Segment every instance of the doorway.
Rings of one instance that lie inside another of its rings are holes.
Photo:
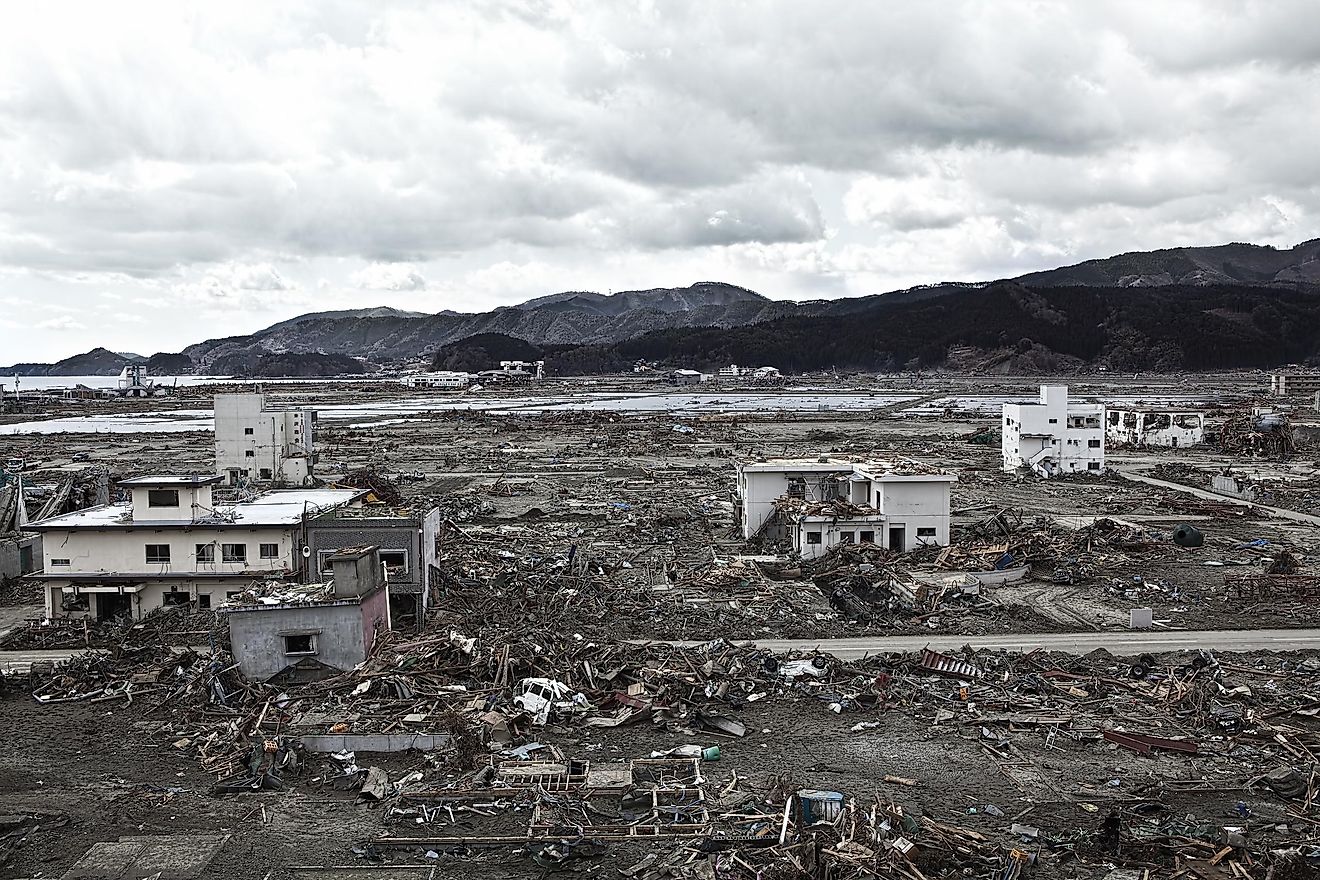
[[[96,619],[101,622],[115,619],[120,617],[131,616],[131,607],[132,595],[125,593],[98,593],[96,597]]]
[[[888,531],[888,548],[892,551],[901,553],[905,551],[905,527],[891,527]]]

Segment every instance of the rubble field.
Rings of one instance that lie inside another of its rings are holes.
[[[96,848],[121,839],[217,840],[181,878],[623,876],[639,880],[906,877],[1285,878],[1319,876],[1320,656],[1310,651],[1093,654],[903,651],[847,660],[803,648],[778,655],[745,643],[765,639],[1128,632],[1132,608],[1151,608],[1156,631],[1314,628],[1320,578],[1306,492],[1277,492],[1254,504],[1187,491],[1228,467],[1294,483],[1312,470],[1306,446],[1245,461],[1218,448],[1111,450],[1107,474],[1046,480],[1004,473],[984,414],[953,408],[916,416],[890,404],[870,410],[677,413],[428,411],[323,423],[318,429],[319,478],[366,489],[391,506],[438,506],[442,513],[440,588],[420,629],[389,633],[362,668],[308,685],[248,683],[233,668],[220,616],[180,606],[131,625],[13,626],[0,650],[68,649],[74,656],[5,677],[0,709],[0,877],[94,877]],[[915,460],[954,471],[952,544],[897,553],[871,544],[843,545],[815,561],[795,558],[783,544],[742,541],[731,498],[737,461],[825,455]],[[25,478],[48,489],[52,506],[87,495],[102,476],[211,471],[210,434],[0,434],[0,458],[25,458]],[[399,387],[278,386],[287,401],[326,406],[344,396],[381,406],[419,394]],[[885,389],[919,401],[949,395],[1022,393],[1026,383],[951,379],[939,386]],[[205,409],[205,389],[181,389],[180,400],[113,403],[116,413]],[[1249,407],[1250,377],[1222,378],[1218,406]],[[0,607],[29,610],[34,596],[22,588],[0,591]],[[1171,386],[1114,380],[1112,393],[1153,394]],[[75,417],[102,404],[63,402],[45,415]],[[171,875],[148,857],[119,876]]]

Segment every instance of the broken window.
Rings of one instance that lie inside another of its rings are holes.
[[[148,506],[152,508],[158,508],[179,507],[179,494],[178,490],[168,489],[152,489],[147,492],[148,500]]]
[[[861,531],[859,534],[859,539],[860,543],[869,544],[873,544],[875,540],[875,535],[874,531]]]
[[[854,541],[854,533],[850,531],[840,533],[839,538],[839,543],[844,544],[852,544]]]
[[[90,610],[89,596],[86,594],[81,594],[63,593],[61,599],[61,610],[67,612],[86,612]]]
[[[254,435],[254,429],[251,427],[244,427],[244,436],[250,436]]]
[[[145,559],[148,564],[169,563],[171,558],[170,545],[166,544],[147,544],[145,547]]]
[[[799,477],[797,478],[792,478],[788,480],[786,493],[788,497],[799,498],[804,498],[806,494],[806,486],[805,479]]]
[[[244,454],[246,458],[255,458],[255,450],[246,450]]]
[[[226,543],[222,545],[222,558],[225,563],[245,563],[247,560],[247,553],[246,544],[230,543]]]
[[[315,654],[315,634],[311,633],[284,635],[285,655],[308,655]]]
[[[818,545],[822,543],[821,535],[821,531],[808,531],[806,534],[806,540],[808,545]]]
[[[1089,439],[1088,442],[1088,448],[1097,449],[1101,447],[1101,439]]]
[[[206,610],[211,608],[211,594],[198,593],[197,600],[198,608],[202,610]]]
[[[1097,471],[1101,469],[1101,466],[1099,462],[1088,462],[1088,469],[1091,470]]]
[[[916,535],[918,539],[928,539],[935,540],[937,533],[936,527],[918,527],[916,530]]]
[[[200,564],[213,564],[215,561],[215,546],[212,542],[205,544],[199,544],[195,545],[195,555],[196,561]]]
[[[167,607],[172,607],[185,605],[191,603],[191,596],[189,592],[173,590],[162,595],[162,606]]]
[[[275,559],[279,557],[279,545],[275,543],[261,543],[259,546],[259,555],[261,559]]]
[[[400,574],[408,572],[408,555],[406,550],[395,549],[393,550],[379,550],[379,556],[380,560],[391,574]]]

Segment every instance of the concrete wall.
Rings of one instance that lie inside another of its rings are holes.
[[[211,485],[194,486],[131,487],[131,503],[133,519],[137,521],[158,522],[191,522],[200,517],[210,516],[214,511],[214,505]],[[151,491],[177,491],[179,504],[173,507],[164,506],[160,507],[151,506],[149,502]]]
[[[219,394],[214,397],[216,472],[225,478],[225,485],[233,485],[233,472],[237,470],[241,479],[294,486],[304,486],[312,470],[315,413],[312,409],[266,410],[263,394]],[[263,469],[270,474],[263,479]]]
[[[308,655],[286,655],[285,650],[285,634],[310,632],[315,634],[315,660],[334,669],[349,670],[363,661],[378,629],[383,630],[389,626],[387,593],[381,589],[359,602],[271,608],[235,611],[228,614],[231,641],[235,657],[244,675],[255,680],[266,680]]]
[[[42,564],[42,536],[37,534],[21,533],[0,536],[0,583],[16,580],[23,575],[40,569]]]
[[[249,571],[280,572],[297,570],[301,560],[296,553],[297,527],[233,528],[196,527],[172,527],[157,529],[145,527],[98,530],[54,530],[47,532],[43,544],[43,569],[49,574],[101,572],[106,573],[143,573],[153,575],[184,575],[195,572],[234,574]],[[170,563],[146,563],[147,544],[164,544],[170,547]],[[244,544],[248,550],[245,563],[223,562],[223,544]],[[195,557],[198,544],[214,545],[214,563],[199,563]],[[261,559],[259,546],[264,543],[277,545],[277,556]],[[68,564],[57,564],[66,559]]]
[[[886,535],[877,541],[888,547],[889,529],[903,527],[905,531],[905,547],[910,550],[920,544],[948,545],[950,532],[950,484],[946,482],[901,482],[883,481],[878,484],[881,502],[878,506],[886,518]],[[934,529],[934,535],[920,535],[919,530]]]
[[[239,592],[249,587],[252,581],[250,577],[221,578],[200,580],[181,577],[176,579],[156,580],[140,584],[141,588],[131,594],[129,610],[135,619],[139,619],[163,606],[166,595],[182,593],[188,597],[187,601],[196,602],[201,596],[209,597],[210,608],[216,608],[225,601],[230,593]],[[119,594],[84,591],[89,606],[85,612],[67,612],[62,609],[64,588],[74,585],[74,581],[58,579],[43,582],[45,613],[46,617],[98,617],[102,596]],[[78,586],[92,586],[86,582],[78,581]]]

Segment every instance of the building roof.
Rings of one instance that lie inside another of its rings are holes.
[[[362,490],[313,489],[309,490],[276,490],[266,492],[250,500],[227,505],[217,504],[213,513],[196,519],[182,520],[146,520],[133,518],[131,504],[123,503],[90,508],[29,523],[27,527],[34,531],[77,529],[139,528],[143,527],[184,529],[193,528],[243,528],[293,526],[299,524],[305,514],[310,516],[348,503],[365,494]]]
[[[132,478],[118,481],[118,485],[132,488],[177,487],[197,487],[218,484],[224,478],[214,475],[152,475]]]
[[[930,464],[910,459],[885,460],[873,459],[856,459],[840,456],[825,455],[817,458],[772,458],[740,464],[740,469],[745,472],[758,473],[792,473],[801,472],[818,473],[851,472],[865,479],[880,480],[902,480],[957,481],[956,475]]]

